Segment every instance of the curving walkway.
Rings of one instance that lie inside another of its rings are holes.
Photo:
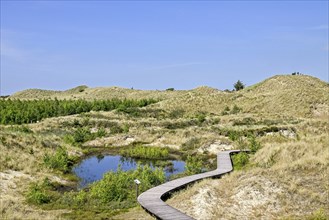
[[[231,172],[233,169],[230,154],[237,153],[241,150],[231,150],[229,151],[225,151],[218,153],[217,158],[217,169],[209,172],[194,175],[181,178],[168,182],[150,189],[141,194],[137,199],[141,206],[148,212],[152,215],[159,219],[168,220],[176,219],[183,220],[192,220],[193,218],[170,206],[166,204],[163,200],[169,196],[172,192],[184,187],[185,186],[199,180],[206,178],[214,177],[218,177],[224,174]]]

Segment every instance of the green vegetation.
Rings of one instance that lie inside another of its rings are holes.
[[[108,111],[116,109],[123,111],[128,108],[135,107],[143,107],[158,102],[154,99],[130,100],[126,99],[122,100],[117,99],[105,100],[96,100],[92,101],[80,100],[59,100],[55,99],[53,100],[49,99],[39,100],[28,100],[24,101],[20,100],[0,100],[0,124],[16,124],[31,123],[39,121],[44,118],[78,114],[85,112],[94,111]]]
[[[61,147],[60,148],[59,147],[55,153],[56,154],[48,155],[50,154],[45,154],[43,161],[45,165],[49,168],[61,171],[61,172],[66,173],[70,171],[71,166],[72,166],[74,161],[68,155],[65,149]]]
[[[250,135],[248,139],[249,141],[249,148],[251,152],[252,153],[256,153],[261,147],[260,143],[257,141],[255,136],[254,135]]]
[[[165,175],[163,170],[159,169],[152,170],[149,166],[145,165],[145,166],[138,165],[136,170],[124,172],[119,168],[117,172],[110,172],[104,175],[102,180],[93,184],[90,188],[90,197],[93,199],[99,200],[105,203],[112,201],[123,201],[127,200],[135,202],[136,198],[136,194],[134,184],[134,179],[138,179],[141,181],[140,188],[140,192],[143,192],[152,187],[160,184],[165,181]]]
[[[196,114],[196,118],[199,123],[200,124],[206,121],[206,113],[204,112],[199,112]]]
[[[238,91],[244,89],[245,86],[239,79],[234,85],[235,90]]]
[[[221,115],[225,115],[236,114],[242,111],[242,108],[241,108],[236,105],[235,104],[231,110],[228,106],[227,106],[222,110]]]
[[[232,114],[236,114],[242,111],[242,108],[241,108],[236,105],[234,105],[230,113]]]
[[[26,194],[27,201],[30,203],[38,205],[46,204],[50,202],[53,198],[54,193],[51,191],[55,189],[55,187],[54,186],[47,177],[45,178],[44,178],[42,182],[39,183],[35,182],[31,183],[29,187],[29,189]]]
[[[239,170],[243,169],[249,162],[249,156],[246,152],[242,152],[234,155],[232,155],[232,158],[234,169]]]
[[[26,196],[27,201],[32,204],[47,205],[44,207],[61,208],[79,210],[79,213],[74,213],[74,217],[80,216],[82,213],[97,212],[103,212],[107,209],[124,209],[136,206],[137,205],[134,179],[140,180],[139,190],[140,194],[148,189],[165,182],[165,172],[161,169],[153,169],[147,165],[144,166],[138,165],[137,169],[124,172],[120,169],[120,166],[116,172],[109,172],[104,175],[103,179],[90,185],[87,189],[76,192],[72,191],[62,193],[57,191],[54,183],[50,182],[48,178],[39,183],[35,182],[31,184]]]
[[[64,91],[53,91],[29,90],[18,93],[3,100],[0,105],[0,172],[0,184],[2,188],[0,214],[0,219],[111,219],[148,218],[140,208],[136,216],[135,210],[128,207],[136,206],[134,182],[127,184],[119,182],[131,178],[122,173],[120,178],[113,174],[107,179],[129,190],[117,191],[125,196],[119,198],[115,192],[105,191],[108,184],[98,185],[93,190],[91,185],[81,190],[76,190],[77,180],[69,173],[74,162],[91,154],[119,154],[121,150],[128,150],[137,146],[169,146],[167,160],[152,161],[152,165],[170,169],[170,158],[179,157],[186,161],[187,173],[181,173],[170,177],[171,179],[204,171],[202,167],[212,171],[215,167],[215,154],[226,144],[238,149],[250,149],[251,152],[233,155],[234,168],[242,170],[219,180],[206,180],[189,187],[184,193],[195,190],[183,198],[173,197],[180,210],[185,211],[179,204],[190,204],[190,199],[196,196],[209,206],[209,213],[215,213],[208,218],[217,219],[228,213],[236,213],[237,206],[233,208],[230,204],[238,204],[238,210],[245,210],[246,217],[251,219],[276,217],[287,218],[323,219],[328,218],[326,191],[327,187],[329,157],[327,148],[328,138],[328,83],[312,77],[303,75],[293,76],[289,75],[276,76],[237,92],[223,92],[216,89],[205,87],[184,91],[148,91],[124,89],[116,87],[106,88],[80,88]],[[90,109],[73,103],[93,103],[94,99],[105,99],[104,103],[109,102],[111,98],[126,99],[153,99],[162,101],[145,108],[138,105],[113,105],[112,111],[108,111],[102,104],[88,112],[82,112]],[[219,198],[229,211],[221,210],[215,204],[207,203],[209,196],[215,199]],[[57,112],[56,102],[67,107],[59,113],[48,113],[44,108]],[[159,157],[157,153],[147,153],[143,151],[131,153],[151,157]],[[253,203],[255,197],[248,192],[255,192],[260,203]],[[200,187],[211,194],[200,196]],[[143,164],[151,164],[147,160],[139,159]],[[41,119],[41,123],[29,123]],[[44,97],[46,100],[31,100]],[[55,97],[63,101],[54,101]],[[196,219],[204,217],[195,215]],[[13,98],[23,98],[20,101]],[[276,209],[266,209],[270,206]],[[50,180],[44,181],[45,176]],[[120,212],[120,216],[113,216]]]
[[[137,146],[126,149],[120,151],[120,154],[126,157],[130,157],[144,159],[168,159],[169,155],[169,152],[167,148],[151,147],[149,147],[141,145],[137,145]]]
[[[189,155],[188,154],[185,166],[185,172],[187,175],[191,175],[199,173],[201,173],[203,168],[203,162],[201,158],[197,156],[193,156]]]
[[[103,137],[107,135],[107,134],[106,130],[102,127],[97,130],[97,132],[91,133],[90,129],[87,127],[78,127],[77,129],[73,131],[73,133],[66,134],[64,137],[65,142],[70,144],[77,145],[78,145],[87,141],[92,140],[98,137]],[[115,127],[114,127],[113,131],[111,128],[111,133],[122,133],[123,131],[123,130],[120,126],[119,128]],[[116,129],[120,129],[119,131]]]

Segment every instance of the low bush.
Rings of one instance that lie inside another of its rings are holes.
[[[107,135],[107,134],[106,130],[102,127],[98,129],[95,133],[92,133],[88,127],[78,127],[77,129],[72,132],[74,133],[67,134],[63,136],[64,141],[69,144],[78,145],[88,141],[93,140],[99,137],[103,137]],[[111,133],[122,133],[123,131],[124,130],[120,127],[111,127]]]
[[[185,172],[187,175],[191,175],[199,173],[201,173],[203,169],[203,162],[201,158],[197,156],[194,156],[188,155],[186,160],[185,167]]]
[[[27,201],[30,203],[40,205],[48,203],[51,201],[52,197],[49,191],[53,189],[53,185],[52,184],[48,178],[46,178],[40,183],[35,182],[31,184],[26,195]]]
[[[87,141],[91,139],[92,139],[92,135],[90,130],[86,127],[81,127],[83,128],[78,128],[74,131],[73,136],[73,138],[74,142],[78,143],[82,143]]]
[[[236,105],[235,104],[230,113],[232,114],[236,114],[242,111],[242,108],[241,108]]]
[[[170,121],[164,121],[162,124],[163,127],[169,129],[181,129],[186,128],[192,126],[198,125],[200,122],[198,120],[194,119],[189,119],[191,120],[186,120]]]
[[[126,157],[130,157],[144,159],[168,159],[169,155],[169,151],[167,148],[153,147],[148,147],[141,145],[137,145],[137,146],[122,150],[120,152],[121,155]]]
[[[230,111],[230,109],[227,105],[221,113],[221,115],[228,115]]]
[[[206,113],[202,112],[200,112],[196,114],[196,118],[199,124],[200,124],[206,121]]]
[[[57,150],[54,154],[50,155],[49,154],[45,154],[43,160],[44,164],[49,168],[58,170],[64,173],[66,173],[70,171],[70,168],[73,164],[73,160],[70,158],[69,157],[65,149],[61,147],[57,149]]]
[[[138,165],[137,169],[133,171],[129,171],[125,172],[119,168],[117,172],[110,172],[104,175],[103,179],[93,184],[90,188],[90,198],[93,199],[99,200],[105,203],[112,201],[118,201],[131,200],[135,201],[136,195],[134,184],[134,179],[138,179],[142,183],[138,186],[141,193],[152,187],[160,184],[165,181],[165,175],[163,169],[158,169],[152,170],[149,166],[145,165],[145,166]]]
[[[87,189],[76,192],[73,191],[64,193],[56,202],[58,208],[70,208],[79,210],[83,212],[90,210],[90,207],[93,207],[93,210],[114,209],[123,209],[132,207],[137,205],[136,196],[136,187],[134,181],[137,178],[141,183],[139,186],[139,194],[157,185],[163,184],[166,178],[163,169],[153,169],[147,165],[143,166],[139,164],[135,170],[124,171],[119,167],[116,172],[107,172],[102,179],[90,185]]]
[[[233,126],[237,126],[248,125],[252,125],[256,124],[256,120],[252,118],[248,117],[245,117],[247,118],[243,118],[242,120],[234,120],[233,122]]]
[[[231,157],[233,161],[233,163],[234,169],[239,170],[243,169],[249,162],[249,155],[247,153],[243,152],[236,154]]]
[[[257,141],[255,136],[253,135],[251,135],[251,137],[250,135],[248,139],[249,143],[249,148],[252,153],[256,153],[256,151],[258,151],[261,147],[260,143]]]

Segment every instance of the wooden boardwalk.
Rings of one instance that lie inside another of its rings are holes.
[[[163,201],[168,198],[171,193],[180,189],[187,185],[205,178],[218,177],[224,174],[231,172],[233,169],[230,154],[237,153],[241,150],[232,150],[230,151],[226,151],[220,152],[217,156],[217,169],[209,172],[194,175],[181,178],[168,182],[150,189],[141,194],[137,199],[141,206],[148,212],[152,215],[159,219],[168,220],[189,220],[193,219],[193,218],[174,208],[170,206]]]

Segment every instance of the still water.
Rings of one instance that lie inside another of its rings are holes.
[[[85,187],[89,184],[102,179],[103,175],[107,172],[112,171],[116,171],[119,165],[121,165],[121,169],[125,171],[135,169],[137,166],[138,162],[149,165],[153,168],[157,166],[153,165],[157,162],[153,160],[138,160],[131,158],[118,155],[99,155],[97,156],[92,156],[85,159],[80,163],[73,168],[73,172],[80,178],[79,186],[77,187],[81,188]],[[177,160],[170,160],[174,166],[164,168],[165,173],[167,178],[174,174],[176,174],[184,171],[185,162]]]

